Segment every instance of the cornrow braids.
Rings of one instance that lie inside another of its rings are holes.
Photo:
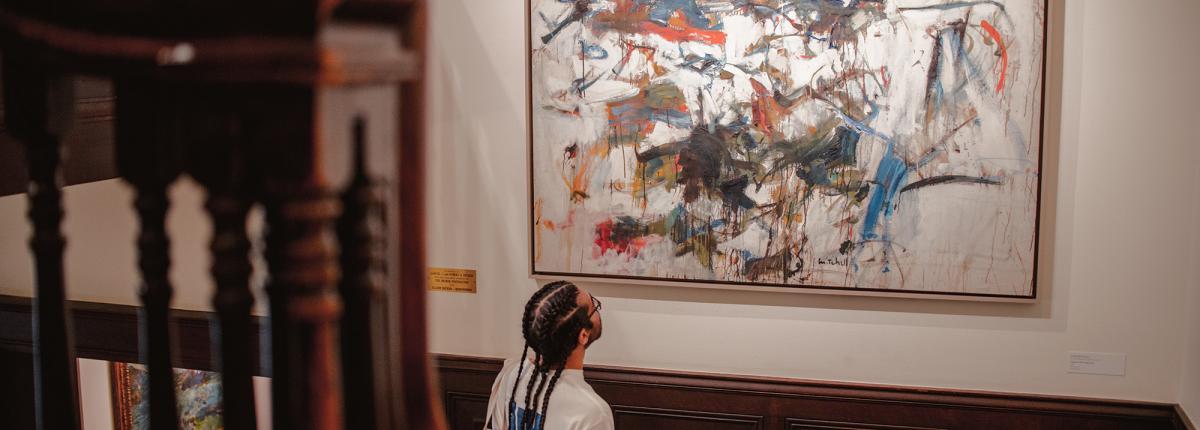
[[[515,414],[516,410],[515,397],[516,393],[524,368],[524,363],[528,355],[529,348],[527,343],[523,349],[522,355],[518,364],[518,372],[516,378],[513,383],[513,387],[507,407],[507,411],[511,415]]]
[[[548,294],[555,292],[565,287],[567,283],[561,281],[549,283],[534,293],[525,306],[522,319],[522,331],[524,339],[529,339],[531,335],[530,331],[535,315],[536,310]],[[515,415],[517,411],[515,398],[520,379],[523,373],[525,361],[528,356],[528,351],[533,348],[526,341],[519,364],[517,376],[513,384],[513,389],[509,401],[508,409],[509,413],[514,415],[511,422],[516,422]],[[534,363],[529,382],[525,401],[526,409],[530,409],[529,404],[531,400],[530,394],[539,375],[536,371],[537,364],[541,359],[540,354],[535,350]],[[523,421],[519,429],[523,429],[527,427]]]
[[[537,427],[539,421],[545,424],[551,396],[565,368],[566,361],[579,344],[578,339],[581,330],[593,328],[587,308],[577,303],[580,289],[567,281],[555,281],[547,284],[537,291],[526,304],[522,320],[522,332],[525,339],[526,348],[534,350],[534,359],[525,395],[525,412],[518,428],[513,430],[529,430]],[[524,368],[519,368],[513,391],[510,397],[510,411],[515,412],[516,385],[519,381]],[[527,351],[523,351],[523,361]]]
[[[546,390],[544,401],[540,403],[542,408],[541,415],[544,421],[548,414],[550,396],[565,369],[566,359],[578,344],[578,332],[584,328],[590,328],[591,324],[587,316],[587,309],[577,306],[568,315],[556,322],[556,327],[553,331],[551,346],[558,346],[558,351],[552,351],[549,355],[561,357],[561,360],[555,360],[558,364]]]
[[[530,328],[535,316],[536,311],[547,295],[562,288],[564,286],[556,282],[551,283],[540,289],[529,299],[525,306],[522,321],[522,332],[523,336],[526,340],[526,347],[529,347],[528,339],[530,338]]]
[[[554,376],[550,379],[549,386],[546,391],[544,399],[542,402],[542,410],[541,415],[544,421],[548,413],[550,395],[553,391],[565,368],[565,363],[560,364],[554,373]]]
[[[531,370],[530,378],[527,385],[525,400],[525,413],[520,417],[522,418],[519,429],[521,430],[525,430],[532,427],[528,423],[531,416],[534,413],[531,406],[532,395],[535,383],[539,378],[540,374],[537,363],[541,360],[541,355],[535,351],[534,362],[534,366]],[[519,379],[513,383],[519,383]]]
[[[527,403],[525,414],[529,429],[538,429],[537,420],[537,412],[539,408],[539,401],[546,386],[548,377],[546,369],[539,367],[537,373],[539,382],[536,391],[533,396],[532,400],[533,404]]]

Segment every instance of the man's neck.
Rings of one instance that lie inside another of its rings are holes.
[[[564,369],[582,370],[584,365],[585,347],[582,346],[575,349],[565,362]]]
[[[564,369],[583,370],[585,352],[583,348],[578,348],[565,360]],[[531,356],[526,360],[530,365],[534,365],[533,357]]]

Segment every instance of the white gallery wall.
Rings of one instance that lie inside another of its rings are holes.
[[[605,336],[588,355],[590,363],[831,380],[1076,395],[1176,402],[1180,395],[1186,336],[1198,336],[1195,321],[1188,325],[1186,299],[1198,282],[1190,268],[1200,255],[1192,236],[1197,232],[1200,144],[1196,131],[1200,86],[1194,78],[1200,59],[1189,21],[1200,14],[1200,2],[1189,0],[1136,2],[1086,0],[1053,3],[1063,42],[1061,87],[1050,79],[1045,169],[1047,189],[1039,301],[1036,305],[991,304],[604,284],[583,284],[604,300]],[[478,269],[479,294],[431,293],[431,347],[435,352],[508,357],[520,354],[519,311],[537,284],[528,278],[528,252],[523,9],[522,1],[439,0],[432,3],[431,101],[430,265]],[[1068,374],[1068,351],[1127,353],[1127,373],[1124,377]],[[1187,361],[1193,375],[1198,359]]]
[[[588,355],[589,363],[797,378],[1086,396],[1184,403],[1192,418],[1200,416],[1200,217],[1200,81],[1194,78],[1200,59],[1190,21],[1200,14],[1200,1],[1159,0],[1131,3],[1115,0],[1052,1],[1056,31],[1063,41],[1061,61],[1052,62],[1064,79],[1049,79],[1043,227],[1038,303],[1032,305],[816,295],[616,284],[583,284],[604,301],[605,336]],[[431,350],[440,353],[508,357],[520,354],[520,308],[537,285],[528,275],[523,1],[434,0],[430,2],[429,262],[432,266],[478,269],[478,294],[433,292],[430,296]],[[131,191],[114,180],[69,187],[65,195],[69,298],[135,305],[137,280]],[[176,308],[210,310],[207,245],[211,227],[201,212],[203,193],[188,180],[176,185],[167,227],[172,236]],[[24,196],[0,197],[0,294],[31,295]],[[1128,354],[1126,376],[1067,374],[1069,350]]]
[[[65,216],[63,230],[68,243],[65,255],[67,293],[70,299],[126,304],[138,304],[137,287],[140,278],[136,269],[136,252],[135,243],[138,227],[132,204],[134,196],[132,189],[120,180],[115,179],[67,187],[64,191]],[[212,228],[203,211],[203,192],[192,180],[178,181],[171,189],[171,208],[168,213],[167,230],[171,238],[172,268],[170,276],[175,288],[173,305],[179,308],[197,310],[211,310],[210,301],[214,285],[208,275],[211,260],[207,251]],[[30,230],[25,217],[27,208],[25,195],[0,197],[0,295],[31,295],[33,282],[32,262],[27,246]]]
[[[1182,377],[1179,402],[1194,423],[1200,422],[1200,228],[1194,227],[1192,233],[1191,289],[1189,291],[1187,333],[1185,344],[1187,348],[1184,359],[1184,371]],[[1194,186],[1200,184],[1200,160],[1193,166],[1197,177],[1192,181],[1193,187],[1193,212],[1196,216],[1192,221],[1193,225],[1197,224],[1197,218],[1200,218],[1200,186]],[[1193,133],[1192,142],[1200,142],[1200,127],[1193,127]],[[1200,112],[1196,112],[1193,124],[1200,124]]]

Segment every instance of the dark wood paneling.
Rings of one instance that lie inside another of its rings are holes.
[[[71,131],[63,141],[64,155],[61,166],[64,185],[72,185],[114,178],[117,176],[114,157],[113,115],[114,107],[113,89],[109,81],[93,78],[81,77],[76,80],[76,119]],[[11,136],[2,118],[4,107],[0,104],[0,197],[25,192],[28,180],[23,147]]]
[[[35,412],[34,399],[33,358],[31,353],[19,351],[11,351],[0,348],[0,382],[0,411],[0,426],[13,429],[35,429]]]
[[[1148,429],[1191,430],[1176,404],[889,386],[599,366],[586,368],[587,380],[612,406],[619,430],[640,429],[836,429],[889,430],[946,429]],[[484,419],[491,386],[502,366],[500,359],[443,355],[433,357],[441,382],[441,395],[452,429],[479,430]],[[103,360],[138,362],[136,307],[69,301],[73,311],[78,357]],[[180,344],[174,360],[177,367],[213,370],[209,343],[210,313],[175,310],[173,320]],[[30,359],[30,300],[0,295],[0,350],[16,351],[18,355],[8,355],[6,361]],[[3,367],[15,370],[14,380],[31,377],[29,373],[20,376],[20,366]],[[255,318],[255,346],[264,322]],[[255,366],[255,374],[262,375],[260,366]]]
[[[1175,405],[1176,417],[1177,417],[1176,424],[1176,430],[1196,430],[1196,428],[1193,424],[1194,422],[1190,420],[1188,415],[1186,414],[1181,405]]]
[[[1180,429],[1184,422],[1171,404],[971,391],[903,387],[627,368],[606,366],[590,366],[585,370],[588,381],[613,407],[618,429],[692,429],[709,424],[719,428],[742,428],[761,415],[764,429]],[[444,391],[486,395],[502,365],[499,359],[442,355],[437,360]],[[456,423],[472,421],[449,411],[456,429],[469,429]]]
[[[619,428],[685,429],[700,430],[759,430],[763,428],[764,417],[758,416],[712,413],[693,410],[678,410],[619,405],[612,405],[615,424]]]
[[[478,393],[463,393],[447,391],[444,397],[444,402],[450,427],[454,429],[468,428],[473,429],[482,429],[486,418],[489,395]]]
[[[787,430],[942,430],[926,427],[895,426],[875,424],[846,422],[839,422],[815,420],[793,419],[787,419]]]

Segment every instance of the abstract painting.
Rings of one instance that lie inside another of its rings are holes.
[[[174,369],[175,384],[180,423],[179,428],[186,430],[216,430],[223,429],[221,414],[221,389],[219,373],[185,369]],[[147,394],[149,389],[146,368],[139,364],[114,362],[110,364],[115,430],[149,430]]]
[[[531,258],[533,274],[716,284],[734,288],[760,286],[841,291],[940,294],[1026,299],[1034,297],[1040,189],[1046,2],[1042,0],[528,0]]]

